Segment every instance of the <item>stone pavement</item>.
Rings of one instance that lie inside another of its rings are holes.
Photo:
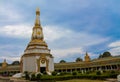
[[[118,82],[117,79],[111,79],[113,78],[109,79],[105,79],[107,80],[103,82]]]

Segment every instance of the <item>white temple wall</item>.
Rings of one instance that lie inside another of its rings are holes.
[[[49,61],[48,68],[50,72],[54,71],[54,63],[53,58],[47,57],[47,58]]]
[[[24,71],[35,72],[36,70],[36,58],[33,56],[29,57],[23,57],[23,73]]]

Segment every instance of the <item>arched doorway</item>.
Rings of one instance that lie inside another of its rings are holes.
[[[40,67],[40,72],[42,73],[46,72],[46,67]]]

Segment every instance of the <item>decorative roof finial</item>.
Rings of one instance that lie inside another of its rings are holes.
[[[88,53],[86,51],[86,56],[88,56]]]
[[[84,57],[86,62],[90,61],[90,58],[87,52],[86,53],[85,57]]]
[[[6,59],[4,59],[4,62],[6,62]]]
[[[5,58],[4,61],[2,64],[2,68],[6,68],[7,67],[7,63]]]
[[[36,15],[40,15],[40,9],[38,8],[36,8]]]
[[[36,10],[36,15],[35,26],[40,26],[40,19],[39,21],[40,11],[38,7]]]

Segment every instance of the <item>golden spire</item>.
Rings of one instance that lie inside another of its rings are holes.
[[[86,51],[86,56],[88,56],[88,53]]]
[[[86,51],[85,60],[86,62],[90,61],[90,58],[87,52]]]
[[[4,61],[2,64],[2,68],[6,68],[7,67],[7,63],[5,58]]]
[[[42,29],[40,22],[40,16],[39,18],[40,14],[40,11],[38,7],[36,10],[36,15],[35,26],[33,27],[32,40],[36,40],[36,39],[40,41],[40,40],[43,41],[43,37],[44,39]]]
[[[36,10],[36,15],[35,26],[40,26],[40,19],[39,21],[40,11],[38,7]]]

